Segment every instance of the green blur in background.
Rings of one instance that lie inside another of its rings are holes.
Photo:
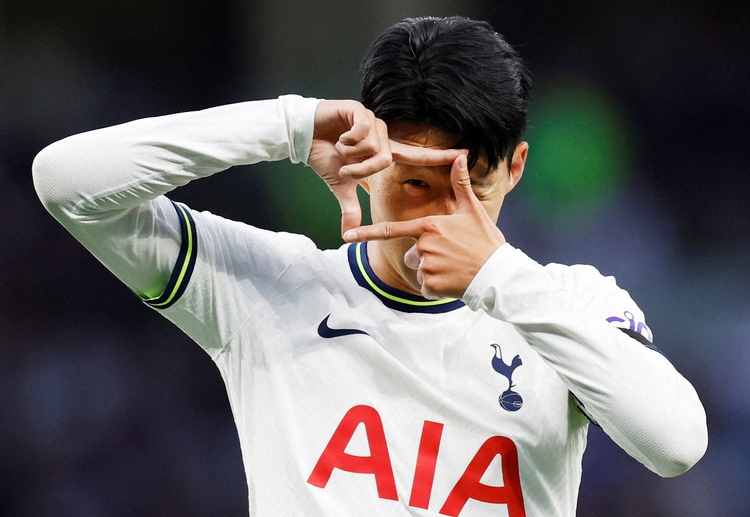
[[[632,138],[629,126],[618,105],[598,88],[583,81],[567,79],[558,81],[537,96],[532,102],[529,129],[525,138],[531,143],[521,189],[528,198],[532,213],[538,217],[551,221],[586,213],[598,206],[605,205],[625,182],[632,163]]]
[[[284,162],[272,163],[266,181],[268,185],[268,201],[272,211],[275,224],[279,229],[308,236],[322,249],[336,248],[343,244],[340,231],[341,221],[341,212],[337,201],[326,185],[311,168]],[[362,188],[357,188],[363,213],[362,224],[370,223],[369,208],[369,198]]]

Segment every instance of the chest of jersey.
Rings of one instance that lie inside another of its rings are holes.
[[[246,388],[228,391],[243,394],[233,405],[240,429],[246,421],[248,432],[244,439],[262,447],[275,464],[298,473],[305,489],[356,505],[364,499],[374,503],[398,502],[400,508],[440,511],[445,515],[483,515],[483,511],[500,508],[514,516],[525,515],[524,490],[533,490],[540,477],[539,466],[545,464],[551,479],[570,479],[570,457],[580,459],[583,443],[572,438],[582,425],[566,388],[513,327],[465,308],[442,314],[404,314],[378,305],[354,306],[322,303],[317,314],[291,316],[287,325],[256,342],[252,357],[237,374]],[[279,416],[261,427],[258,423],[271,419],[259,409],[270,404]]]

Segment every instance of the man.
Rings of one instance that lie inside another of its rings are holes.
[[[375,42],[362,64],[363,104],[353,101],[320,101],[291,96],[143,120],[70,137],[42,150],[34,164],[35,186],[46,208],[84,245],[150,305],[187,332],[215,361],[225,381],[240,437],[249,490],[251,516],[447,515],[574,516],[588,422],[595,421],[626,451],[662,477],[682,474],[704,454],[707,441],[705,413],[693,388],[652,345],[642,312],[624,290],[589,266],[540,265],[507,243],[496,223],[504,198],[521,178],[529,146],[522,141],[530,81],[516,53],[488,25],[460,18],[406,20],[391,27]],[[304,236],[270,232],[174,203],[163,196],[176,187],[236,165],[286,159],[309,164],[327,183],[342,207],[342,234],[349,243],[336,250],[320,251]],[[369,192],[373,225],[362,227],[356,188],[360,184]]]

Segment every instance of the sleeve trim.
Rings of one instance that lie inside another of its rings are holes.
[[[187,208],[172,201],[180,222],[181,236],[181,248],[169,281],[164,291],[160,296],[142,300],[148,305],[156,309],[166,309],[175,303],[183,294],[191,278],[197,258],[197,233],[194,221]]]
[[[618,327],[618,329],[647,348],[655,351],[663,355],[660,349],[652,343],[644,336],[639,332],[630,329]]]

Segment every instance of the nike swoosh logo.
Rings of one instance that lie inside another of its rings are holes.
[[[333,329],[328,325],[328,321],[330,317],[330,314],[323,319],[318,327],[318,333],[321,337],[326,338],[334,338],[349,335],[363,334],[370,336],[367,332],[357,329],[350,329],[346,328],[342,329]]]

